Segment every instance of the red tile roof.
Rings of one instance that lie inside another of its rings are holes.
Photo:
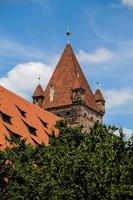
[[[44,92],[41,85],[39,83],[38,86],[37,86],[33,95],[33,97],[35,97],[44,96]]]
[[[99,90],[101,89],[97,89],[95,93],[95,101],[98,102],[96,101],[101,101],[105,102],[105,100],[103,96],[101,91]]]
[[[37,106],[32,104],[8,90],[1,86],[0,87],[0,148],[3,149],[8,145],[9,145],[7,141],[5,140],[5,136],[10,136],[11,132],[17,135],[21,138],[26,139],[27,143],[31,143],[31,144],[35,145],[35,143],[43,143],[48,146],[49,140],[49,136],[52,132],[52,129],[55,133],[55,136],[59,134],[57,129],[53,127],[58,119],[59,120],[60,118],[51,113],[48,112],[42,109]],[[8,116],[9,118],[7,122],[4,120],[2,116]],[[33,133],[29,132],[33,130]]]
[[[48,84],[44,93],[45,98],[43,106],[43,108],[47,109],[57,107],[68,105],[71,105],[72,103],[72,98],[71,100],[72,94],[72,89],[79,87],[83,88],[86,92],[85,99],[86,106],[87,106],[92,109],[98,111],[93,92],[92,91],[82,71],[74,53],[72,48],[70,44],[67,44],[65,49],[59,61],[51,78]],[[51,85],[54,89],[55,93],[54,100],[52,101],[50,101],[49,94],[50,96],[50,91]]]

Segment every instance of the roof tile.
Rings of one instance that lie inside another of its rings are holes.
[[[10,144],[5,140],[5,136],[9,136],[12,133],[14,133],[21,137],[21,138],[26,139],[27,143],[30,143],[34,145],[36,140],[36,143],[43,143],[48,146],[49,140],[48,133],[49,135],[52,133],[52,129],[55,133],[55,135],[58,135],[59,133],[57,129],[53,127],[58,119],[59,120],[60,118],[51,113],[50,113],[27,101],[1,86],[0,87],[0,112],[2,112],[11,117],[11,123],[7,123],[5,120],[4,122],[0,116],[0,144],[2,144],[1,149],[3,149]],[[34,127],[36,130],[36,136],[33,136],[28,130],[24,122],[25,122],[30,126]],[[25,112],[25,116],[22,116],[19,109],[18,108]],[[44,123],[47,123],[47,127],[42,126],[42,121],[44,121]]]
[[[44,96],[44,93],[41,85],[39,83],[38,86],[37,86],[33,95],[33,97]]]
[[[85,91],[85,98],[86,106],[96,111],[98,111],[93,92],[92,91],[82,71],[74,53],[70,44],[67,44],[65,49],[59,61],[51,78],[48,84],[44,93],[45,98],[43,106],[43,108],[47,109],[57,107],[68,105],[72,105],[72,98],[71,100],[72,94],[72,90],[76,87],[80,87],[84,89]],[[55,93],[53,101],[50,101],[50,91],[51,85],[54,89]]]
[[[105,100],[103,96],[101,91],[99,90],[101,89],[97,89],[95,93],[95,101],[104,101],[105,103]]]

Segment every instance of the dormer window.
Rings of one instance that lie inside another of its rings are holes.
[[[36,129],[34,127],[30,126],[28,126],[28,127],[30,134],[35,135],[36,135]]]
[[[53,101],[53,99],[54,101],[55,91],[52,85],[51,84],[50,91],[50,101]]]
[[[4,113],[0,112],[0,115],[3,121],[9,124],[11,124],[11,117],[8,115]]]
[[[23,117],[27,117],[25,116],[26,114],[26,112],[22,110],[17,106],[16,106],[20,113]]]
[[[26,126],[30,134],[37,136],[36,135],[36,128],[35,128],[31,126],[25,122],[24,123]]]
[[[45,128],[48,128],[48,123],[44,122],[40,117],[38,117],[42,124]]]
[[[20,135],[19,135],[16,133],[15,133],[5,126],[5,127],[10,135],[10,137],[16,139],[20,139]]]

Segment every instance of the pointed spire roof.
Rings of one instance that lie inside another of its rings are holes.
[[[48,84],[44,93],[45,99],[44,105],[43,106],[45,109],[63,106],[72,104],[72,98],[71,100],[72,94],[72,89],[77,88],[82,88],[86,91],[85,100],[86,106],[87,106],[92,109],[97,111],[97,106],[95,100],[95,98],[89,85],[82,71],[74,53],[72,48],[70,44],[68,43],[66,46],[62,55]],[[55,93],[53,101],[50,101],[49,95],[51,86],[54,88]]]
[[[101,89],[97,89],[95,93],[95,99],[97,103],[97,101],[101,101],[105,102],[105,100],[103,96],[101,91],[99,90]]]
[[[44,92],[41,85],[39,83],[38,86],[37,86],[33,95],[33,97],[44,96]]]

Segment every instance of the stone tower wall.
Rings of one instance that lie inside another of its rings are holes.
[[[99,122],[97,123],[102,123],[102,116],[98,113],[97,112],[92,110],[88,108],[84,105],[80,104],[82,105],[74,105],[66,106],[58,108],[46,109],[50,112],[59,116],[63,118],[72,126],[77,126],[75,125],[82,126],[83,124],[84,130],[88,130],[95,124],[93,123]]]

